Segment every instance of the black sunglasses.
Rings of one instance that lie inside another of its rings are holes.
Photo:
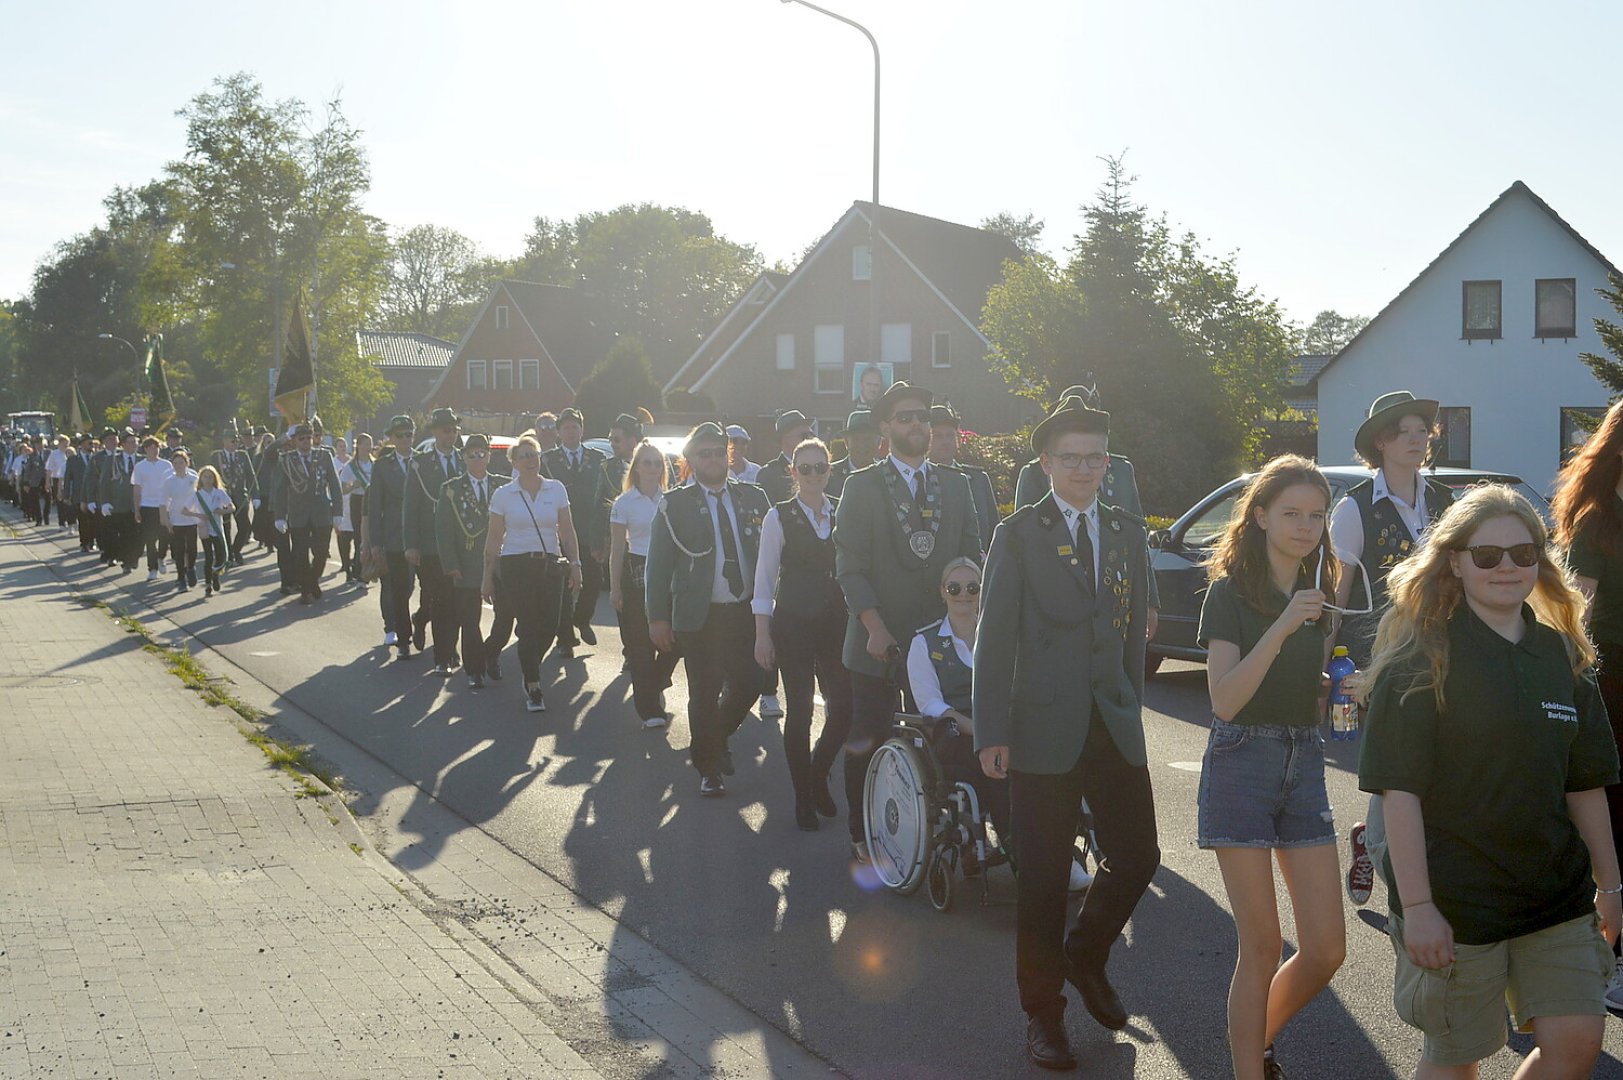
[[[979,595],[982,585],[978,582],[971,582],[966,585],[955,582],[949,582],[945,587],[947,594],[955,597],[964,592],[971,596]]]
[[[464,451],[464,457],[474,460],[483,460],[488,459],[490,455],[487,451]]]
[[[890,419],[893,423],[909,424],[913,423],[922,424],[928,423],[931,412],[927,409],[913,409],[911,410],[898,410],[893,413]]]
[[[1508,553],[1512,561],[1516,566],[1525,568],[1533,566],[1539,561],[1539,545],[1534,541],[1509,546],[1491,545],[1476,545],[1465,548],[1470,554],[1473,562],[1478,569],[1489,570],[1497,568],[1502,562],[1504,555]]]
[[[804,463],[796,466],[798,473],[803,476],[819,475],[823,475],[827,473],[829,469],[828,463],[820,461],[815,463]]]

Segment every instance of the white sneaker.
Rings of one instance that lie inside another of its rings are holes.
[[[644,729],[652,730],[665,728],[668,724],[668,719],[662,715],[648,718],[644,720],[642,725]]]
[[[1069,891],[1074,892],[1083,892],[1090,888],[1094,880],[1093,875],[1086,871],[1080,862],[1073,860],[1070,870]]]
[[[396,632],[392,631],[387,631],[384,636],[384,642],[385,646],[395,646],[398,640]]]
[[[160,574],[159,570],[150,570],[146,580],[149,582],[153,582],[159,580]]]
[[[1604,993],[1603,998],[1606,1007],[1615,1015],[1623,1017],[1623,959],[1619,959],[1616,964],[1613,975]]]
[[[759,710],[762,720],[783,717],[783,710],[779,698],[773,694],[761,695],[759,702]]]

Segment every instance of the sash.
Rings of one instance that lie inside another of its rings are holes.
[[[223,536],[219,522],[213,509],[205,498],[203,489],[196,489],[195,494],[197,500],[203,511],[209,527],[209,536]]]

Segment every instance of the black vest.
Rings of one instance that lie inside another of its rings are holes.
[[[1368,572],[1377,617],[1387,603],[1386,578],[1394,567],[1412,554],[1418,545],[1419,538],[1412,535],[1389,498],[1373,504],[1373,478],[1360,482],[1348,491],[1347,496],[1358,506],[1364,535],[1362,562]],[[1434,480],[1421,476],[1429,522],[1435,522],[1455,500],[1452,490]],[[1349,605],[1356,607],[1363,598],[1363,587],[1355,576]]]
[[[942,698],[950,707],[967,716],[971,715],[973,673],[971,668],[961,660],[954,645],[949,621],[945,619],[924,628],[919,633],[925,637],[930,659],[936,674]]]
[[[844,610],[843,596],[835,578],[835,548],[831,531],[828,539],[820,539],[813,525],[795,498],[777,504],[778,518],[784,534],[784,545],[781,557],[775,612],[802,618],[816,618],[835,606],[843,618]],[[829,501],[831,518],[837,503],[832,497]]]

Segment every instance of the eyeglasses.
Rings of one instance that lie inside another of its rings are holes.
[[[1106,467],[1109,461],[1109,455],[1105,452],[1094,452],[1086,454],[1068,453],[1047,455],[1067,471],[1077,471],[1085,466],[1090,470],[1098,470]]]
[[[796,466],[796,470],[801,476],[822,475],[826,474],[829,470],[829,466],[827,462],[820,461],[815,463],[804,463]]]
[[[970,596],[977,596],[981,590],[981,582],[971,582],[966,585],[958,582],[951,582],[945,585],[945,590],[949,596],[955,597],[966,592]]]
[[[1539,560],[1539,545],[1533,541],[1509,546],[1491,545],[1476,545],[1463,549],[1470,553],[1472,561],[1479,570],[1492,570],[1501,565],[1504,556],[1508,553],[1514,565],[1524,568],[1534,566]]]
[[[687,456],[691,459],[710,459],[725,458],[728,450],[724,447],[709,447],[697,449]]]
[[[486,460],[491,455],[486,451],[464,451],[464,457],[473,460]]]
[[[931,412],[927,409],[912,409],[910,410],[896,410],[891,417],[891,423],[914,424],[923,424],[928,422]]]

